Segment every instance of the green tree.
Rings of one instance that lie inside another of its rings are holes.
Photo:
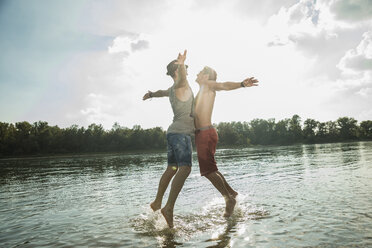
[[[49,126],[47,122],[40,121],[32,124],[25,121],[11,124],[0,122],[0,156],[57,153],[103,152],[124,151],[144,149],[166,149],[166,133],[162,128],[158,127],[143,130],[138,124],[131,129],[115,123],[111,129],[106,131],[101,124],[90,124],[87,129],[75,125],[62,129],[57,126]],[[306,119],[302,130],[301,119],[297,114],[290,119],[284,119],[275,124],[275,119],[264,120],[260,119],[255,119],[250,122],[222,122],[216,125],[221,145],[247,145],[251,143],[260,145],[279,144],[291,144],[304,141],[313,143],[318,142],[331,142],[363,139],[372,140],[372,121],[362,121],[358,127],[356,119],[345,117],[340,118],[336,121],[320,122],[313,119]]]
[[[327,134],[327,130],[326,123],[322,122],[318,122],[317,131],[316,136],[318,141],[322,142],[326,141]]]
[[[275,119],[264,120],[262,119],[255,119],[250,122],[251,131],[250,138],[252,144],[260,144],[264,145],[271,144],[273,143],[275,126]]]
[[[347,117],[342,117],[337,120],[338,127],[339,125],[340,138],[344,140],[351,140],[356,138],[357,136],[357,122],[355,119]]]
[[[291,143],[295,143],[302,142],[303,136],[302,137],[301,119],[299,115],[295,114],[295,116],[294,114],[289,122],[289,132],[290,138],[289,142]]]
[[[370,120],[366,121],[362,121],[360,124],[360,126],[361,138],[366,139],[372,139],[372,121]]]
[[[103,146],[103,141],[105,132],[102,125],[100,124],[98,125],[94,123],[89,125],[84,134],[84,146],[86,147],[86,151],[93,152],[97,152],[102,150]]]
[[[5,122],[0,122],[0,155],[10,154],[14,149],[16,145],[16,130],[13,124],[3,123]]]
[[[32,135],[34,136],[36,140],[38,145],[39,151],[44,152],[49,152],[50,150],[50,145],[52,141],[52,139],[50,129],[47,122],[46,122],[38,121],[40,122],[36,122],[32,125],[31,130]]]
[[[289,131],[290,123],[290,119],[279,120],[275,126],[274,134],[275,132],[275,143],[278,144],[290,144],[291,137]]]
[[[319,123],[316,120],[312,119],[308,118],[310,119],[306,119],[304,123],[303,135],[305,139],[305,141],[311,143],[315,142],[315,135],[316,129]]]
[[[16,149],[14,150],[14,154],[16,155],[29,154],[38,152],[39,150],[38,144],[36,138],[34,134],[32,134],[32,125],[29,123],[25,121],[21,122],[19,122],[15,123],[16,133]]]
[[[222,122],[217,125],[217,129],[220,142],[218,143],[221,145],[236,145],[239,138],[239,134],[238,134],[237,130],[234,129],[232,123]]]
[[[327,136],[327,141],[332,142],[341,140],[339,138],[339,134],[340,132],[336,122],[334,121],[328,121],[324,124],[326,124]]]
[[[62,130],[62,146],[65,151],[70,152],[81,152],[82,150],[82,137],[84,132],[85,131],[81,129],[79,133],[79,128],[76,124],[66,128]]]

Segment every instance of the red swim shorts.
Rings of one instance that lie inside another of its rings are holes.
[[[195,131],[195,142],[197,150],[197,153],[200,170],[201,176],[204,176],[208,174],[213,172],[218,171],[214,154],[215,156],[216,147],[218,140],[218,136],[216,131],[212,126],[209,128]]]

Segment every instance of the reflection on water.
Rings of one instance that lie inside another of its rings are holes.
[[[175,216],[175,220],[178,224],[175,228],[171,229],[167,228],[167,225],[159,210],[154,213],[149,209],[138,217],[131,219],[130,221],[133,228],[137,233],[139,237],[145,236],[156,237],[160,246],[164,246],[168,247],[172,244],[184,245],[174,240],[180,240],[180,242],[187,242],[195,236],[203,235],[203,233],[211,233],[210,237],[203,241],[205,242],[217,244],[207,247],[224,247],[230,243],[231,235],[236,232],[236,227],[238,223],[244,223],[253,220],[257,220],[270,217],[269,213],[265,210],[256,208],[248,205],[242,196],[239,196],[238,202],[234,214],[231,218],[220,218],[225,206],[222,198],[215,198],[205,206],[203,207],[201,211],[186,214],[182,214]]]
[[[194,153],[193,170],[177,200],[175,208],[175,229],[169,229],[159,211],[154,213],[148,206],[155,196],[159,179],[166,165],[166,153],[158,153],[123,155],[104,155],[0,160],[0,247],[44,246],[151,247],[246,247],[345,246],[367,247],[372,246],[372,142],[356,142],[332,144],[260,147],[241,149],[222,149],[217,151],[216,158],[220,169],[230,183],[239,193],[237,206],[232,217],[227,219],[223,217],[224,201],[208,180],[199,176],[197,161]]]

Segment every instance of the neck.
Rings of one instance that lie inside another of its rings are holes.
[[[207,81],[200,81],[202,82],[198,82],[199,86],[199,87],[203,87],[206,82]]]

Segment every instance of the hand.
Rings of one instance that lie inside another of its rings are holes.
[[[257,84],[259,81],[253,77],[249,77],[251,78],[248,78],[244,80],[243,80],[242,84],[243,82],[244,87],[258,86],[258,84]]]
[[[179,52],[179,54],[177,60],[178,61],[174,63],[176,64],[183,65],[186,59],[187,50],[184,50],[184,52],[182,56]]]
[[[151,94],[153,94],[153,92],[149,91],[148,90],[148,94],[147,92],[143,97],[143,100],[147,100],[147,99],[151,98]]]

